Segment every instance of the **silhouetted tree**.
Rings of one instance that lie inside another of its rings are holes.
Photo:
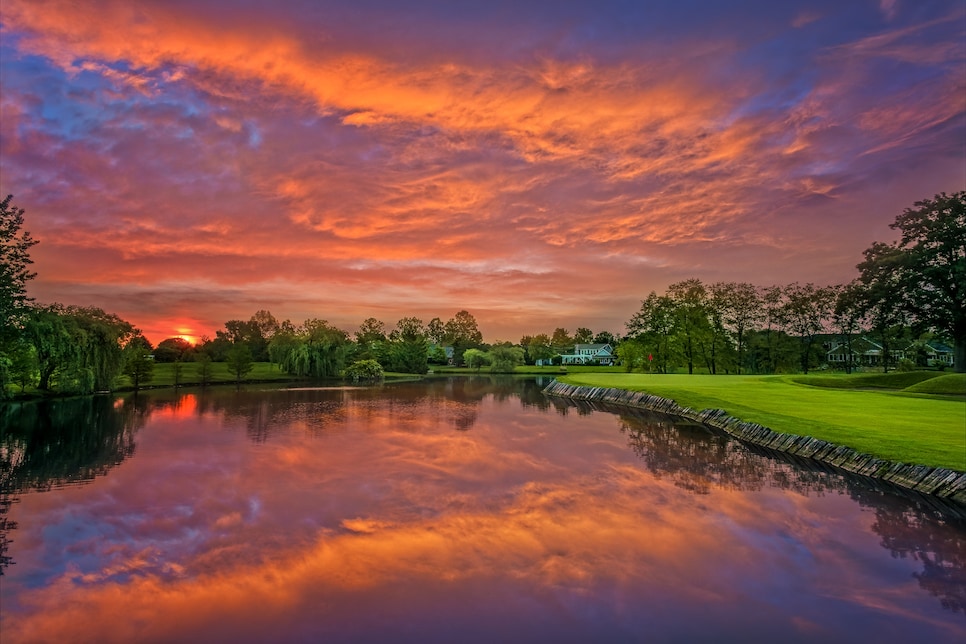
[[[951,335],[954,345],[954,366],[957,371],[966,371],[966,190],[948,195],[942,192],[933,198],[917,202],[897,217],[890,227],[900,231],[900,240],[891,244],[875,243],[864,252],[865,260],[858,265],[861,281],[870,288],[870,303],[880,307],[903,309],[919,326]]]

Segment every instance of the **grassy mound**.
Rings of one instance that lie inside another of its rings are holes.
[[[619,388],[645,392],[674,400],[682,405],[699,411],[708,408],[722,409],[736,418],[761,424],[775,431],[819,438],[891,461],[946,467],[966,472],[966,401],[910,395],[904,390],[852,388],[828,388],[798,384],[799,379],[780,376],[729,376],[634,374],[575,374],[557,378],[570,384]],[[922,381],[921,387],[941,377]]]
[[[828,375],[818,375],[798,376],[790,378],[792,382],[811,386],[841,389],[883,389],[902,390],[926,381],[941,377],[941,373],[933,371],[912,371],[910,372],[871,373]]]
[[[953,395],[966,396],[966,374],[960,373],[942,375],[923,381],[905,388],[905,391],[913,393],[922,393],[942,395]],[[964,423],[966,423],[966,417],[964,417]]]

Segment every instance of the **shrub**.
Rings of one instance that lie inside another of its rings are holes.
[[[352,362],[343,372],[344,376],[354,382],[365,381],[371,382],[384,378],[384,371],[380,363],[375,360],[369,359]]]

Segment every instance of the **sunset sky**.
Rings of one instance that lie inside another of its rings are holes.
[[[223,323],[267,308],[281,319],[324,318],[352,333],[370,315],[392,325],[403,316],[447,319],[463,308],[474,314],[487,341],[580,326],[620,333],[644,296],[678,280],[841,283],[853,279],[863,248],[895,237],[887,225],[914,201],[966,188],[966,5],[960,0],[577,2],[301,2],[3,0],[0,10],[0,192],[26,211],[26,227],[41,243],[32,250],[37,276],[28,287],[36,301],[99,306],[139,326],[153,343],[174,335],[212,335]]]

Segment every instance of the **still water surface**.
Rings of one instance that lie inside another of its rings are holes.
[[[282,642],[315,641],[790,642],[966,642],[966,524],[927,501],[873,488],[858,480],[771,458],[694,425],[676,425],[667,417],[545,398],[535,381],[454,378],[368,388],[180,390],[8,406],[2,410],[0,633],[4,642]]]

